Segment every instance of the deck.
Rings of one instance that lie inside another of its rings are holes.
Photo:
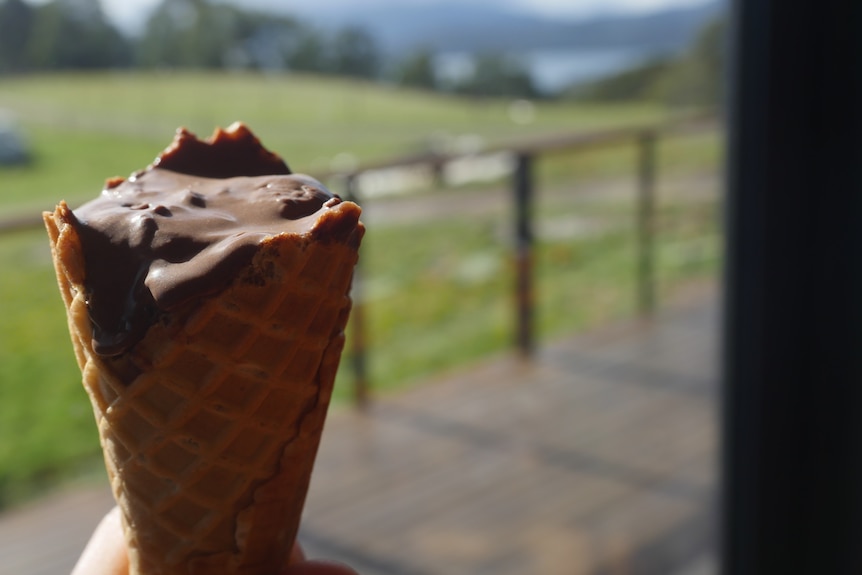
[[[345,560],[365,575],[494,574],[583,575],[707,575],[715,572],[717,359],[718,301],[714,288],[695,289],[665,307],[653,320],[617,324],[542,347],[534,361],[528,363],[504,355],[425,383],[408,391],[376,400],[365,414],[343,407],[331,413],[319,456],[300,537],[310,555]],[[0,517],[0,573],[40,575],[68,573],[96,521],[112,504],[105,484],[68,490]]]

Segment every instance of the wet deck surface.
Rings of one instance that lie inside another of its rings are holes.
[[[652,321],[619,324],[545,346],[531,363],[510,356],[493,359],[375,402],[365,414],[346,408],[333,410],[325,432],[300,537],[310,555],[344,560],[366,575],[494,574],[576,575],[713,573],[715,521],[718,298],[713,290],[702,289],[666,308]],[[0,516],[0,573],[39,575],[68,573],[90,532],[112,501],[105,484],[66,491]]]

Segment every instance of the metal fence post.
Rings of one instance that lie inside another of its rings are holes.
[[[652,314],[655,310],[656,300],[654,259],[655,255],[654,237],[655,229],[656,132],[652,130],[645,130],[639,134],[638,139],[637,242],[637,299],[638,311],[642,314]]]
[[[354,405],[361,409],[367,407],[369,400],[369,385],[367,369],[367,343],[364,295],[362,291],[362,267],[360,258],[355,267],[351,291],[351,295],[353,303],[349,322],[350,336],[350,359],[354,375]],[[345,177],[345,199],[358,204],[357,173],[351,173]]]
[[[534,347],[533,322],[534,303],[533,274],[533,241],[532,218],[533,180],[532,171],[533,155],[524,152],[517,154],[513,183],[515,215],[515,244],[516,302],[516,345],[522,356],[527,357],[532,355]]]

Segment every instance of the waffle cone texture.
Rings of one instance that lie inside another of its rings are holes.
[[[357,205],[344,201],[321,217],[340,222],[336,237],[316,233],[324,222],[304,234],[281,234],[263,241],[251,264],[220,293],[191,301],[163,314],[136,345],[118,357],[103,357],[94,353],[84,289],[86,274],[81,242],[65,203],[44,216],[74,349],[94,411],[112,490],[121,510],[132,575],[228,574],[273,575],[283,566],[295,538],[344,340],[344,329],[350,309],[349,288],[363,230]]]

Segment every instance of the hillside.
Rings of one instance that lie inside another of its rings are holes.
[[[554,49],[604,50],[611,49],[638,48],[650,53],[675,51],[685,46],[701,26],[726,8],[724,0],[711,0],[700,6],[670,9],[639,16],[609,16],[577,21],[564,21],[547,19],[512,11],[500,5],[476,5],[454,2],[427,4],[378,4],[336,13],[306,10],[303,15],[321,26],[334,28],[350,24],[363,26],[373,34],[388,53],[397,54],[423,47],[439,51],[494,51],[515,52],[527,50]]]

